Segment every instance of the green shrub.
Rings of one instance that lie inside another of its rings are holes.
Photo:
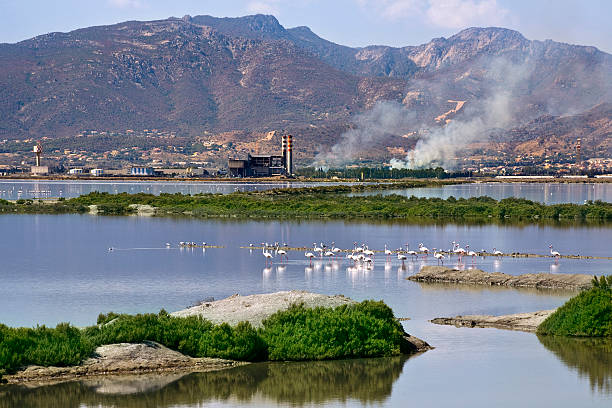
[[[66,366],[78,364],[92,353],[95,347],[88,339],[83,336],[80,330],[65,323],[60,323],[54,329],[41,326],[34,328],[10,328],[4,325],[0,325],[0,370],[7,372],[12,372],[26,365],[57,366]]]
[[[607,337],[612,337],[612,289],[610,285],[612,282],[612,275],[607,278],[603,277],[600,279],[595,278],[593,288],[582,292],[569,300],[543,322],[538,326],[538,334],[547,335],[574,336]]]
[[[400,324],[394,319],[391,309],[382,302],[365,301],[355,305],[346,305],[335,308],[306,308],[302,305],[294,305],[287,310],[278,312],[263,322],[264,327],[260,332],[267,345],[270,360],[316,360],[400,355],[403,331]]]

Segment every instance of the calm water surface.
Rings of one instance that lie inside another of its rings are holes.
[[[337,185],[338,183],[325,182],[315,183],[293,182],[205,182],[179,181],[161,181],[157,182],[141,181],[73,180],[69,181],[57,180],[0,180],[0,198],[9,200],[35,198],[75,197],[93,192],[124,193],[146,193],[158,195],[162,193],[180,193],[184,194],[215,193],[227,194],[238,191],[259,191],[280,188],[333,185]],[[342,183],[346,184],[356,184],[354,183]]]
[[[612,202],[612,183],[473,183],[466,184],[396,190],[387,190],[380,192],[371,191],[362,193],[358,195],[389,194],[399,194],[409,197],[413,195],[417,197],[436,198],[446,199],[452,196],[456,198],[466,198],[482,196],[489,196],[497,200],[511,197],[522,198],[547,204],[570,203],[581,204],[588,200],[597,200]]]
[[[75,197],[95,191],[113,193],[137,193],[141,192],[153,194],[170,193],[194,194],[201,193],[231,193],[237,191],[256,191],[281,188],[328,185],[337,185],[338,183],[321,182],[317,183],[288,182],[274,183],[234,182],[205,182],[173,181],[169,182],[85,180],[81,181],[25,180],[0,180],[0,199],[15,199],[63,197]],[[397,190],[373,191],[358,194],[399,194],[407,196],[447,198],[451,196],[466,198],[486,195],[498,200],[509,197],[524,198],[549,204],[564,203],[583,203],[587,200],[612,202],[612,183],[476,183],[467,184]]]
[[[0,321],[11,326],[54,325],[63,320],[78,325],[93,324],[99,312],[155,312],[162,308],[174,311],[208,297],[222,298],[235,293],[247,294],[299,289],[331,294],[341,293],[357,300],[382,298],[399,316],[412,318],[402,323],[408,332],[426,340],[437,349],[409,358],[358,360],[332,362],[259,364],[222,372],[138,379],[85,381],[27,390],[18,387],[0,389],[0,406],[175,407],[256,405],[397,406],[514,406],[609,407],[612,403],[612,345],[539,338],[532,334],[488,329],[472,329],[433,325],[427,321],[435,317],[462,314],[506,314],[554,308],[565,302],[572,293],[538,290],[419,284],[404,279],[432,260],[407,262],[404,269],[395,259],[390,262],[378,255],[372,271],[356,270],[341,262],[316,261],[311,268],[302,252],[289,252],[289,263],[266,268],[260,251],[239,248],[252,243],[280,241],[297,247],[322,241],[349,249],[354,241],[368,243],[371,248],[382,249],[386,242],[393,249],[406,243],[445,248],[454,240],[477,249],[546,253],[551,242],[559,252],[611,257],[612,230],[608,227],[496,226],[369,224],[334,222],[233,222],[187,219],[130,217],[100,217],[85,215],[0,215],[2,242],[0,249]],[[533,272],[610,274],[612,261],[529,258],[475,259],[476,268],[513,274]],[[225,246],[218,249],[177,249],[178,241],[194,241]],[[471,267],[471,260],[461,267]]]

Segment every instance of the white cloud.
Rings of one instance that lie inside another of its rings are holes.
[[[507,20],[509,16],[509,11],[498,4],[496,0],[429,0],[429,6],[426,11],[426,15],[429,21],[435,25],[447,28],[464,28],[470,26],[482,26],[503,25]]]
[[[141,0],[107,0],[108,4],[109,4],[114,7],[121,8],[139,8],[143,6],[143,4]]]
[[[447,28],[462,28],[470,26],[480,26],[503,25],[510,18],[510,12],[499,4],[496,0],[356,0],[361,7],[386,19],[395,20],[413,16],[422,18],[431,25]]]
[[[278,4],[279,0],[262,0],[258,1],[252,1],[247,4],[247,11],[252,14],[259,14],[278,15],[279,13]]]

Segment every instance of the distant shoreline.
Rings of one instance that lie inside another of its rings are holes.
[[[417,178],[399,179],[369,179],[365,180],[351,179],[292,178],[280,177],[243,178],[191,177],[187,178],[165,177],[117,176],[72,176],[68,175],[38,176],[34,177],[29,175],[13,175],[9,176],[0,176],[0,180],[51,181],[98,181],[111,182],[116,181],[127,182],[176,182],[177,184],[194,182],[223,184],[228,183],[260,184],[269,183],[335,183],[339,184],[350,183],[399,183],[416,180],[423,181],[434,181],[443,180],[447,182],[455,181],[459,184],[480,183],[525,183],[560,184],[589,184],[612,183],[612,177],[586,178],[576,178],[542,177],[533,178],[528,176],[512,178],[480,177],[475,177],[440,179]]]

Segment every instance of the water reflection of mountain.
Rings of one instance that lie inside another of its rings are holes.
[[[393,384],[400,376],[407,356],[389,358],[293,363],[261,363],[218,372],[189,374],[180,378],[169,376],[149,376],[143,382],[133,377],[107,378],[66,383],[36,388],[16,387],[0,388],[0,408],[19,407],[63,407],[76,408],[82,406],[139,408],[152,407],[166,407],[178,405],[197,405],[213,400],[246,402],[257,400],[291,403],[297,405],[322,403],[328,401],[345,401],[349,399],[359,400],[363,404],[382,403],[391,393]],[[143,389],[145,383],[150,385]]]
[[[539,340],[547,349],[551,351],[566,365],[571,368],[576,370],[581,377],[588,377],[592,390],[607,394],[612,394],[612,339],[578,338],[570,338],[551,336],[538,336]]]

